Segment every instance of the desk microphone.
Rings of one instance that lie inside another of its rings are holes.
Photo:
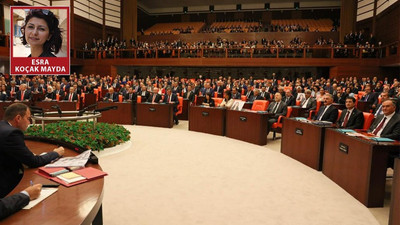
[[[80,109],[77,115],[78,116],[82,116],[84,112],[85,112],[90,108],[98,106],[97,105],[97,103],[90,105],[86,107],[81,110]]]
[[[57,109],[59,116],[60,117],[62,117],[62,112],[59,106],[58,105],[55,105],[51,106],[52,108]]]

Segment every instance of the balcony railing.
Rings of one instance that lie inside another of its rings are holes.
[[[347,48],[329,47],[285,48],[270,47],[264,48],[209,48],[187,49],[173,49],[169,48],[165,49],[130,49],[118,50],[96,51],[72,50],[71,55],[73,58],[82,59],[153,59],[176,58],[324,58],[328,59],[345,58],[361,58],[365,59],[370,58],[385,58],[391,56],[398,56],[400,51],[398,42],[381,47],[373,48],[367,48],[345,47]]]

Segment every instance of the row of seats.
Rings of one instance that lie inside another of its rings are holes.
[[[295,25],[299,25],[304,28],[308,26],[309,27],[309,31],[314,31],[317,29],[321,32],[327,32],[331,31],[333,25],[333,21],[330,19],[321,19],[317,20],[311,19],[284,19],[280,20],[272,20],[271,23],[273,25],[286,26]]]
[[[158,23],[154,25],[146,30],[144,32],[145,35],[149,35],[152,33],[168,33],[177,34],[181,33],[175,29],[188,29],[186,28],[191,27],[193,28],[192,33],[197,33],[202,29],[205,24],[204,22],[182,22],[180,23]]]
[[[247,26],[248,27],[256,27],[260,25],[259,22],[242,22],[236,21],[238,22],[215,22],[210,25],[210,28],[226,28],[223,30],[227,33],[230,33],[231,30],[230,27],[241,27],[244,32],[247,32],[248,30]]]

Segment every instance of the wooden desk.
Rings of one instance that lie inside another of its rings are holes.
[[[197,96],[196,106],[197,105],[202,105],[203,101],[204,103],[205,97],[206,96]]]
[[[85,101],[83,105],[83,107],[87,107],[88,106],[96,103],[97,101],[97,95],[95,94],[85,94]]]
[[[188,115],[189,111],[188,113],[190,103],[188,99],[183,99],[183,104],[182,113],[178,115],[178,119],[181,120],[188,120]]]
[[[224,132],[225,126],[225,109],[221,108],[210,107],[194,106],[189,107],[189,130],[223,136],[226,133]]]
[[[363,112],[370,112],[370,110],[372,105],[373,104],[366,101],[358,101],[357,105],[357,109],[358,109]]]
[[[94,180],[68,188],[60,185],[57,192],[47,198],[31,209],[27,210],[23,209],[7,218],[1,221],[1,224],[14,225],[42,225],[65,224],[79,224],[90,225],[93,221],[93,224],[102,224],[102,204],[103,194],[104,178]],[[23,178],[11,194],[20,192],[30,185],[30,179],[35,183],[50,184],[53,182],[34,173],[38,168],[26,169]],[[26,141],[27,145],[34,154],[39,154],[45,151],[50,151],[58,146],[40,142]],[[69,149],[65,149],[65,156],[75,156],[77,153]],[[87,166],[102,169],[99,165],[88,164]]]
[[[98,117],[98,122],[113,123],[120,124],[133,125],[134,123],[134,106],[132,102],[121,102],[123,103],[115,102],[98,102],[97,107],[98,109],[106,107],[115,106],[119,107],[115,110],[102,111],[102,115],[99,119]]]
[[[226,136],[232,138],[248,142],[259,145],[267,145],[267,133],[268,113],[258,113],[254,111],[246,111],[226,110],[226,119],[225,130]]]
[[[322,172],[367,207],[382,207],[384,202],[387,165],[389,151],[392,150],[400,149],[400,142],[391,143],[387,142],[380,143],[364,139],[349,136],[334,129],[327,129],[325,133],[325,139],[323,163],[323,168]]]
[[[299,106],[292,106],[292,110],[290,118],[291,117],[305,117],[305,115],[308,110],[307,108],[303,108]]]
[[[72,102],[62,101],[56,102],[58,101],[54,101],[46,102],[48,101],[44,101],[40,102],[35,102],[35,106],[38,107],[43,108],[45,112],[46,111],[57,111],[57,109],[52,108],[52,106],[57,105],[59,106],[62,111],[76,111],[76,106],[77,102]]]
[[[172,128],[173,126],[173,104],[153,104],[141,103],[137,103],[136,106],[136,124],[139,125],[151,126],[160,127]]]
[[[389,219],[389,225],[399,225],[400,223],[400,212],[399,214],[400,208],[400,159],[396,157],[395,161],[395,164],[393,181],[392,186],[391,201],[391,205]]]
[[[310,123],[298,121],[294,119],[290,119],[284,118],[282,131],[281,150],[282,153],[301,162],[306,165],[316,170],[320,171],[322,168],[322,162],[324,151],[323,153],[325,127],[316,125]]]

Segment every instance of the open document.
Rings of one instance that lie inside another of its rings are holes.
[[[84,167],[88,160],[90,156],[91,150],[88,150],[75,157],[69,157],[61,158],[58,160],[52,163],[45,166],[46,167]]]

